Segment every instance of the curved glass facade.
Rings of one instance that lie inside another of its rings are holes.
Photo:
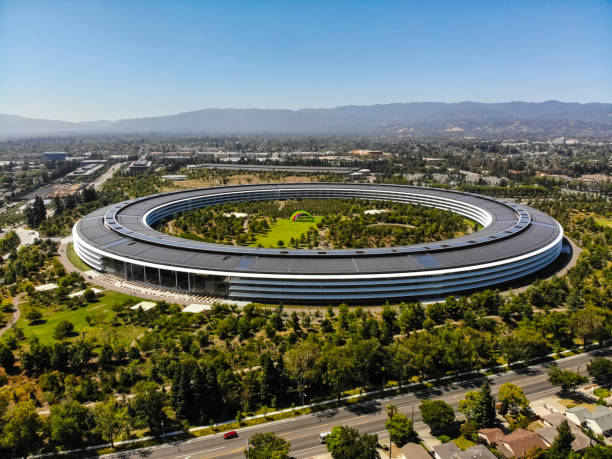
[[[284,187],[256,186],[226,187],[160,195],[125,202],[94,212],[76,224],[73,230],[74,247],[78,255],[94,269],[112,273],[131,281],[165,289],[265,303],[327,304],[332,303],[380,303],[386,300],[441,298],[478,289],[498,286],[532,274],[546,267],[558,257],[562,247],[563,231],[559,224],[543,213],[499,200],[449,191],[395,186],[350,184],[294,184]],[[352,198],[406,202],[449,210],[477,221],[486,228],[469,236],[452,240],[406,247],[320,251],[267,249],[227,246],[184,240],[156,232],[149,226],[160,219],[186,210],[233,201],[298,199]]]

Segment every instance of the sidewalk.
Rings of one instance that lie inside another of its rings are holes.
[[[434,379],[430,379],[410,384],[404,385],[400,394],[392,394],[398,391],[398,386],[389,387],[341,397],[341,402],[346,402],[361,398],[374,397],[380,401],[390,397],[405,395],[413,389],[429,383],[433,384],[445,382],[460,377],[479,374],[484,375],[493,370],[506,368],[510,372],[515,372],[506,364],[490,368],[470,371]],[[293,407],[246,417],[242,421],[261,420],[267,417],[285,414],[302,410],[322,407],[322,410],[275,420],[251,424],[240,429],[243,431],[258,428],[264,423],[269,426],[280,423],[287,422],[298,417],[317,416],[339,408],[333,407],[337,402],[336,398],[297,407]],[[105,444],[95,445],[79,449],[40,454],[29,457],[35,458],[69,454],[76,452],[91,451],[111,447],[110,442]],[[185,431],[176,431],[163,434],[160,438],[168,438],[208,429],[212,426],[200,426],[190,428]],[[131,439],[115,442],[115,447],[135,444],[156,439],[152,436]],[[531,366],[542,365],[545,358],[557,355],[553,353],[533,360]],[[214,424],[214,427],[226,426],[235,423],[235,419]],[[584,354],[582,352],[571,356],[559,359],[560,360],[571,360]],[[490,376],[494,378],[508,373],[508,372],[501,372]],[[573,353],[577,349],[560,352],[560,354]],[[599,347],[595,350],[607,349],[607,347]],[[332,408],[323,408],[331,404]],[[516,362],[515,364],[526,363],[530,362]],[[592,352],[584,350],[586,354]],[[588,347],[594,347],[594,343]],[[581,345],[578,349],[584,349]],[[158,447],[164,443],[159,443]]]
[[[0,330],[0,337],[14,325],[16,324],[20,316],[19,303],[25,294],[23,292],[14,297],[12,301],[14,310],[13,315],[10,321],[4,326]]]

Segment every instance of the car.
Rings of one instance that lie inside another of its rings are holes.
[[[238,433],[235,431],[230,431],[223,434],[225,440],[238,437]]]
[[[319,434],[319,440],[321,444],[325,444],[326,442],[326,437],[332,434],[330,433],[332,432],[324,432]]]

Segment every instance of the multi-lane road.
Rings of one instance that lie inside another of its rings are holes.
[[[222,433],[215,435],[198,438],[114,454],[105,456],[111,458],[140,458],[144,457],[169,459],[244,458],[243,451],[249,438],[256,433],[265,432],[274,432],[292,443],[291,455],[298,459],[306,459],[326,452],[325,446],[319,443],[319,433],[331,430],[334,425],[346,425],[357,428],[361,433],[377,433],[382,444],[388,443],[388,434],[384,427],[386,416],[386,404],[395,404],[402,413],[413,417],[416,430],[426,427],[422,421],[418,405],[423,398],[432,398],[444,400],[456,409],[460,400],[464,398],[466,391],[477,389],[484,379],[480,378],[453,384],[423,392],[413,393],[390,397],[372,402],[299,417],[240,429],[238,438],[224,440]],[[489,377],[493,393],[497,394],[499,387],[507,381],[520,385],[527,396],[531,401],[555,394],[558,391],[547,382],[547,364],[533,366],[519,372],[509,372]],[[610,357],[612,353],[609,348],[563,359],[558,362],[560,368],[578,371],[582,374],[586,374],[586,364],[595,357],[600,356]]]

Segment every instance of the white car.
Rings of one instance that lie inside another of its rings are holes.
[[[331,432],[322,432],[324,433],[320,433],[320,442],[321,444],[325,444],[326,442],[326,437],[329,435],[331,435]]]

